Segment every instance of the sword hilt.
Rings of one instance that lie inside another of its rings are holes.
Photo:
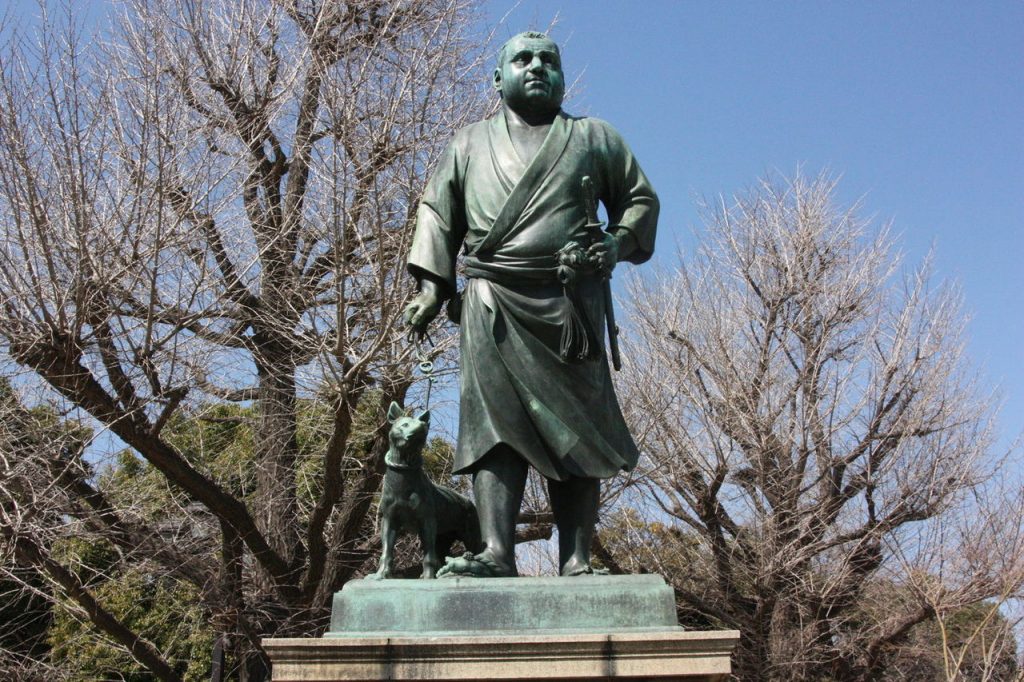
[[[593,183],[590,176],[583,176],[581,180],[581,186],[584,204],[587,216],[587,228],[595,234],[603,229],[603,225],[598,217],[596,200]]]

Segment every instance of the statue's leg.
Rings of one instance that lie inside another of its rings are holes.
[[[381,534],[383,549],[378,570],[373,574],[366,577],[377,580],[392,577],[394,557],[394,547],[397,537],[397,528],[391,521],[389,517],[385,515],[381,518],[380,522]]]
[[[423,553],[421,578],[428,579],[435,578],[437,570],[440,564],[439,557],[437,550],[437,522],[434,514],[428,514],[427,518],[423,519],[420,530],[421,549]]]
[[[513,576],[518,574],[515,563],[515,536],[516,522],[521,506],[528,473],[528,463],[508,446],[499,445],[478,462],[473,472],[473,486],[484,549],[478,556],[493,562],[500,574]]]
[[[600,494],[600,479],[574,477],[564,481],[549,479],[548,484],[554,518],[559,536],[559,555],[560,573],[564,576],[576,575],[592,572],[590,561],[590,549],[597,520]]]

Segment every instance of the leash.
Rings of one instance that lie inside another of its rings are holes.
[[[427,389],[424,410],[429,410],[431,391],[434,380],[434,364],[429,358],[427,350],[425,350],[422,342],[425,339],[431,349],[435,344],[426,332],[418,332],[415,330],[410,330],[406,340],[414,346],[416,358],[418,361],[418,369],[421,374],[427,381]]]

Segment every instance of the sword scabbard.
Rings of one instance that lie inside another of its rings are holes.
[[[608,335],[609,353],[613,368],[617,371],[621,371],[621,359],[618,341],[618,328],[616,324],[610,283],[611,273],[602,271],[605,317]],[[598,217],[596,199],[592,181],[590,176],[584,176],[581,180],[581,188],[587,216],[587,223],[586,228],[591,237],[592,243],[595,243],[603,238],[604,231],[603,226]]]

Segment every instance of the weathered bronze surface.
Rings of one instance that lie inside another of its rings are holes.
[[[559,537],[561,575],[591,573],[589,548],[596,523],[600,480],[635,466],[638,454],[614,394],[604,343],[607,278],[618,261],[644,263],[653,253],[659,204],[654,191],[623,139],[607,122],[569,115],[561,109],[565,83],[558,46],[542,34],[524,33],[509,39],[500,52],[493,85],[503,97],[501,111],[456,133],[427,186],[419,210],[408,268],[419,284],[419,293],[405,311],[405,320],[422,332],[447,300],[456,295],[455,259],[461,248],[467,281],[459,311],[461,391],[456,473],[471,473],[485,549],[479,553],[450,561],[440,574],[515,576],[514,533],[529,465],[547,478]],[[597,231],[581,183],[585,176],[609,217],[608,232]]]
[[[429,427],[429,411],[415,416],[406,414],[397,403],[391,402],[387,418],[392,425],[389,434],[389,449],[385,457],[386,470],[378,513],[378,519],[383,548],[378,570],[367,578],[379,580],[394,577],[394,548],[400,533],[415,533],[419,537],[423,554],[421,578],[435,578],[442,557],[449,551],[453,542],[460,541],[469,549],[482,550],[476,510],[471,501],[449,488],[432,483],[424,471],[422,454]]]
[[[569,581],[554,577],[511,578],[480,580],[461,578],[432,581],[413,580],[351,581],[334,594],[331,625],[324,637],[390,637],[409,636],[434,637],[476,633],[605,632],[627,632],[679,630],[673,589],[659,576],[649,574],[621,576],[585,576]]]

